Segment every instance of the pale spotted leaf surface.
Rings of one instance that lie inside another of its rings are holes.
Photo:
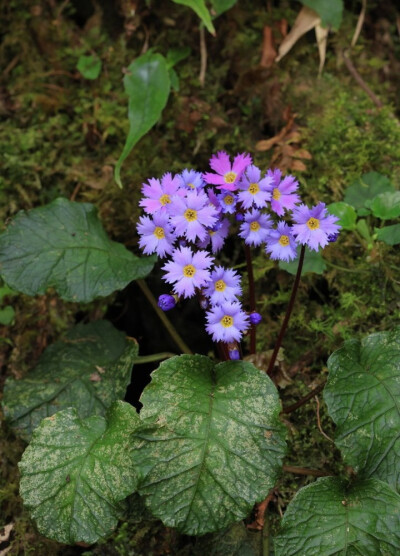
[[[25,451],[19,465],[21,474],[20,493],[41,534],[62,543],[73,544],[80,542],[91,544],[111,533],[116,526],[123,508],[120,502],[135,490],[137,485],[137,476],[132,461],[131,435],[139,419],[135,409],[125,402],[117,401],[109,410],[106,417],[94,416],[81,420],[74,408],[66,409],[43,420],[39,427],[34,431],[31,443]]]
[[[288,506],[283,519],[280,532],[274,541],[275,556],[394,556],[400,553],[400,496],[386,484],[376,479],[368,479],[349,485],[347,481],[327,476],[301,489]]]
[[[120,332],[109,321],[97,321],[86,325],[80,324],[71,329],[63,339],[49,346],[42,355],[37,366],[22,379],[8,378],[5,384],[2,406],[5,416],[17,433],[25,439],[29,439],[33,431],[43,419],[67,407],[75,407],[80,418],[84,418],[94,414],[104,415],[106,410],[115,400],[124,398],[127,386],[130,382],[133,363],[138,352],[138,346],[134,341],[126,339],[124,333]]]
[[[336,424],[335,443],[342,452],[346,464],[352,466],[356,472],[365,477],[374,477],[387,482],[395,489],[400,490],[400,326],[389,332],[381,332],[370,335],[360,340],[349,340],[338,350],[332,354],[328,361],[329,377],[324,392],[324,396],[330,415]]]
[[[20,211],[0,237],[0,273],[6,283],[14,289],[29,295],[44,294],[49,287],[53,287],[62,298],[69,301],[88,302],[98,297],[106,296],[117,290],[122,289],[133,280],[144,277],[151,271],[156,257],[137,258],[121,244],[110,240],[105,231],[97,215],[97,209],[89,203],[76,203],[63,198],[59,198],[47,205],[26,212]]]
[[[152,376],[152,381],[146,388],[142,396],[141,426],[134,434],[134,460],[141,474],[139,490],[150,510],[168,526],[176,527],[185,534],[198,535],[219,530],[246,517],[250,512],[255,502],[265,498],[279,476],[285,451],[285,428],[278,419],[281,407],[277,391],[269,377],[247,362],[233,361],[217,364],[207,357],[199,355],[181,355],[162,363]]]

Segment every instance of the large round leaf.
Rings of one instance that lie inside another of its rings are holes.
[[[138,258],[119,243],[111,241],[104,230],[93,205],[86,203],[75,203],[60,197],[48,205],[26,212],[20,212],[0,237],[0,273],[9,286],[28,295],[44,294],[48,287],[53,287],[64,300],[88,302],[97,297],[105,296],[124,287],[133,280],[146,276],[153,269],[154,257]]]
[[[108,407],[116,400],[124,398],[130,379],[133,362],[138,350],[137,344],[126,339],[124,334],[116,329],[108,321],[98,321],[85,325],[78,325],[69,331],[63,339],[53,344],[46,349],[35,368],[23,379],[8,378],[4,387],[3,408],[6,417],[21,436],[28,438],[43,418],[47,417],[64,408],[75,407],[80,418],[84,418],[94,414],[103,415]]]
[[[275,540],[275,556],[394,556],[400,553],[400,496],[384,483],[375,479],[364,480],[351,486],[337,478],[327,477],[318,480],[300,490],[289,505],[283,519],[280,533]]]
[[[112,532],[116,525],[122,509],[120,502],[136,489],[137,478],[131,457],[131,435],[139,419],[134,408],[124,402],[118,401],[109,409],[106,419],[95,415],[82,421],[74,409],[67,409],[43,420],[40,426],[34,431],[31,443],[25,451],[19,465],[21,473],[20,492],[25,504],[31,511],[32,517],[36,520],[39,531],[45,536],[63,543],[72,544],[79,542],[93,543]]]
[[[344,346],[332,354],[328,361],[329,377],[324,392],[324,397],[327,404],[329,413],[337,425],[335,443],[342,452],[346,462],[364,477],[374,477],[384,480],[399,490],[400,484],[400,327],[393,331],[372,334],[361,341],[353,340],[345,342]]]
[[[134,435],[135,461],[143,476],[139,488],[151,511],[167,525],[179,528],[182,532],[194,535],[218,530],[247,516],[255,502],[263,499],[274,485],[281,469],[281,462],[285,452],[284,427],[279,421],[280,403],[277,391],[270,378],[247,362],[233,361],[216,364],[210,359],[199,355],[181,355],[162,363],[141,398],[143,405],[141,420],[143,424]]]

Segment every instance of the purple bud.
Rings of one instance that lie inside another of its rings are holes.
[[[204,310],[208,309],[209,305],[209,301],[205,298],[202,298],[200,301],[200,307]]]
[[[244,215],[241,213],[236,213],[235,217],[238,222],[240,222],[244,221]]]
[[[240,354],[238,349],[231,349],[233,350],[229,350],[229,356],[231,360],[239,360],[240,358]]]
[[[327,238],[329,242],[336,242],[337,239],[339,235],[339,233],[335,233],[328,235],[328,238]]]
[[[176,302],[173,296],[168,294],[163,294],[159,296],[158,301],[158,305],[163,311],[167,311],[170,310],[175,307],[176,303]]]
[[[252,325],[256,325],[260,323],[262,319],[262,315],[256,312],[252,312],[254,313],[250,313],[249,318],[250,322]]]
[[[186,240],[182,239],[180,239],[179,242],[179,247],[186,247],[187,245],[187,244]]]

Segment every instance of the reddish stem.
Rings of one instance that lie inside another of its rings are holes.
[[[304,260],[305,250],[304,244],[301,249],[297,271],[295,279],[293,286],[291,295],[285,316],[279,334],[268,368],[267,373],[269,375],[271,374],[286,330],[291,314],[294,304],[299,284]]]
[[[245,245],[245,252],[247,269],[249,285],[249,299],[250,311],[255,313],[256,307],[254,278],[252,260],[250,247],[247,245]],[[256,326],[251,324],[250,331],[250,354],[256,354]]]

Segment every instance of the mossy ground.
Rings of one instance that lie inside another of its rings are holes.
[[[271,25],[277,43],[281,40],[277,23],[285,18],[292,25],[299,5],[282,1],[267,12],[264,2],[245,1],[217,20],[217,38],[207,37],[208,65],[204,88],[199,83],[200,60],[198,22],[190,10],[170,3],[142,3],[135,13],[123,2],[44,2],[36,4],[22,0],[12,0],[5,5],[1,22],[0,66],[4,69],[0,79],[0,154],[3,172],[0,181],[1,217],[5,223],[20,209],[29,209],[62,196],[96,204],[109,235],[137,251],[136,227],[141,183],[148,178],[187,167],[206,168],[210,155],[221,148],[233,154],[244,150],[254,154],[255,163],[265,168],[273,156],[299,178],[303,197],[308,203],[341,201],[346,187],[368,170],[387,175],[398,189],[400,185],[400,139],[398,86],[400,43],[394,22],[395,2],[370,6],[361,36],[351,55],[360,73],[384,104],[378,109],[347,71],[342,52],[349,46],[358,15],[350,2],[339,32],[330,35],[326,63],[322,76],[318,78],[318,54],[312,32],[303,37],[280,63],[268,68],[259,67],[263,26]],[[386,330],[399,321],[400,272],[395,248],[377,242],[371,247],[357,234],[343,231],[338,242],[324,250],[327,268],[323,275],[309,274],[303,278],[291,323],[284,342],[285,354],[284,369],[290,380],[279,382],[284,407],[295,402],[326,377],[326,357],[346,339],[378,330]],[[0,434],[1,473],[0,500],[0,526],[14,521],[10,554],[70,555],[195,554],[195,542],[151,521],[126,521],[108,541],[90,548],[65,547],[39,536],[19,500],[17,464],[24,446],[5,425]],[[17,312],[14,323],[0,329],[3,351],[1,384],[7,375],[23,376],[35,362],[44,348],[75,322],[125,313],[136,290],[129,287],[124,293],[84,306],[64,303],[51,293],[41,298],[13,297],[8,300]],[[163,54],[172,46],[191,46],[191,55],[177,66],[181,89],[172,94],[160,122],[136,147],[121,170],[125,189],[118,189],[112,180],[113,167],[121,152],[128,127],[126,99],[122,87],[123,71],[147,43]],[[317,428],[317,405],[315,399],[286,417],[289,433],[289,451],[286,464],[338,472],[344,471],[339,454]],[[294,278],[261,255],[255,256],[257,303],[265,318],[258,330],[258,348],[261,353],[273,347]],[[285,139],[268,151],[256,151],[256,142],[277,135],[287,122],[290,106],[297,147],[309,152],[302,170],[287,153]],[[102,59],[103,69],[97,81],[86,81],[75,68],[79,55],[94,52]],[[312,478],[285,473],[278,484],[280,505],[283,509],[295,491]],[[243,266],[243,254],[238,243],[231,242],[226,263]],[[320,396],[322,429],[332,438],[334,429]],[[277,511],[271,523],[274,531],[280,521]],[[131,325],[135,330],[148,325],[139,321]],[[185,335],[185,327],[178,319],[177,326]]]

